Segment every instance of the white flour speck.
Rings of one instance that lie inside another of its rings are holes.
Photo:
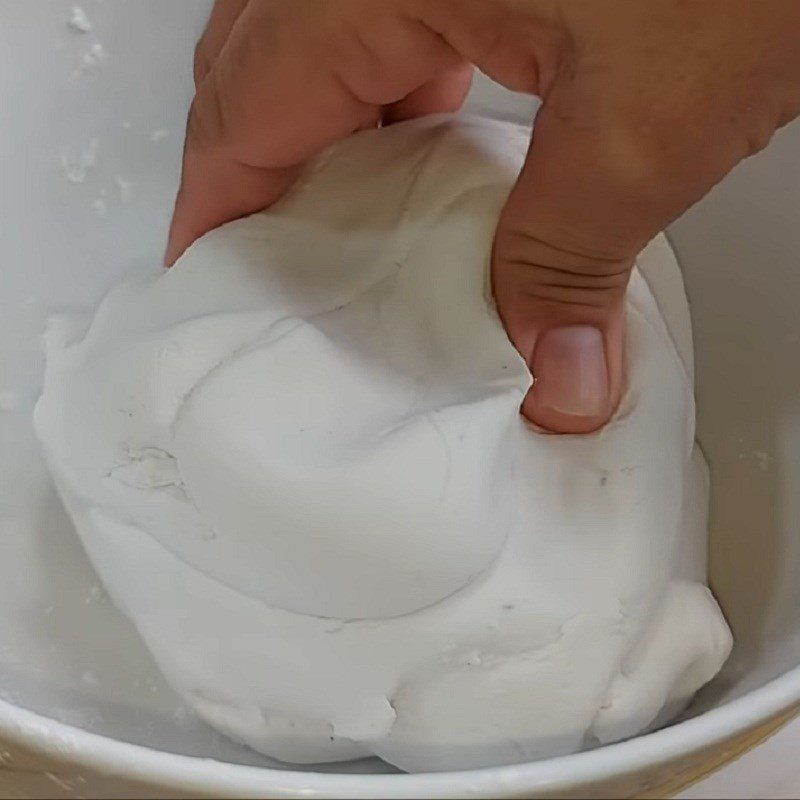
[[[94,673],[90,671],[87,671],[82,674],[81,679],[84,684],[89,685],[98,685],[99,681]]]
[[[94,27],[85,12],[82,8],[76,6],[71,9],[67,24],[70,29],[76,33],[80,33],[81,34],[90,32]]]
[[[83,55],[81,61],[82,70],[86,72],[92,72],[100,68],[108,60],[108,53],[98,41],[92,45]]]
[[[108,208],[106,200],[101,197],[98,197],[89,204],[91,208],[98,216],[103,217],[107,216]]]
[[[159,129],[153,130],[150,136],[150,141],[155,143],[165,140],[169,135],[169,131],[165,129],[161,128]]]
[[[770,463],[773,459],[771,455],[764,451],[753,451],[753,456],[757,463],[759,468],[763,471],[767,471],[769,469]]]
[[[99,140],[95,138],[86,145],[77,150],[66,149],[61,152],[60,161],[64,176],[71,183],[82,183],[90,170],[96,166],[99,147]]]
[[[85,598],[85,603],[89,604],[99,599],[102,593],[102,589],[98,585],[94,585],[89,589]]]
[[[117,176],[115,180],[118,188],[120,202],[126,204],[131,200],[133,193],[134,183],[126,179],[121,176]]]

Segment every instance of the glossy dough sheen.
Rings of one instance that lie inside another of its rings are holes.
[[[598,436],[556,437],[532,432],[517,413],[531,376],[504,334],[488,295],[488,265],[494,225],[525,153],[529,131],[509,124],[436,118],[363,133],[333,148],[278,207],[208,234],[168,273],[120,286],[106,297],[93,320],[60,320],[49,327],[46,386],[35,419],[54,477],[89,555],[118,606],[133,619],[166,676],[200,716],[230,736],[279,759],[298,762],[334,761],[375,754],[406,770],[438,770],[522,761],[631,736],[672,715],[719,669],[730,649],[730,633],[704,581],[706,474],[694,444],[690,341],[685,296],[663,240],[643,256],[670,265],[671,277],[658,276],[663,317],[646,283],[637,273],[629,295],[629,391],[615,420]]]

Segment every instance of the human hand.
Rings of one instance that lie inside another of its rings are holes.
[[[304,162],[329,144],[357,130],[420,115],[458,109],[468,92],[473,65],[509,88],[543,97],[526,165],[500,219],[493,255],[493,284],[499,311],[512,341],[529,364],[536,381],[522,407],[527,418],[555,432],[589,432],[603,425],[617,407],[624,385],[624,294],[635,257],[649,240],[707,192],[741,160],[765,147],[775,130],[800,114],[800,1],[781,0],[345,0],[218,0],[196,56],[197,93],[189,118],[183,172],[166,258],[170,265],[192,241],[218,225],[269,206],[291,185]]]

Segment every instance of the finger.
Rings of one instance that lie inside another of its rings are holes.
[[[244,10],[242,24],[233,28],[216,61],[198,88],[189,116],[181,185],[177,196],[165,261],[170,266],[199,236],[223,223],[271,205],[291,185],[301,163],[326,144],[365,124],[368,116],[378,117],[379,111],[346,92],[329,71],[321,75],[313,68],[320,63],[309,51],[310,43],[291,19],[278,22]],[[312,96],[325,98],[315,109],[307,92],[312,88]]]
[[[437,76],[401,100],[386,107],[383,112],[383,124],[390,124],[431,114],[456,112],[461,108],[466,99],[472,85],[474,69],[470,63],[465,61],[452,69]]]
[[[270,206],[290,188],[299,173],[299,167],[276,169],[255,168],[235,161],[214,164],[188,148],[184,155],[182,183],[177,196],[164,259],[165,266],[172,266],[190,245],[209,231],[225,223]]]
[[[609,219],[605,205],[610,200],[606,188],[596,184],[590,159],[603,159],[602,152],[583,150],[590,143],[562,124],[545,108],[540,114],[525,167],[505,209],[497,233],[493,271],[494,289],[500,313],[511,339],[531,368],[535,382],[523,405],[524,415],[549,431],[583,433],[595,430],[607,421],[619,399],[622,388],[624,294],[639,242],[626,235],[616,239],[616,219]]]
[[[227,221],[263,208],[280,196],[305,161],[336,140],[379,121],[383,107],[400,100],[462,61],[438,36],[421,24],[395,19],[383,4],[365,3],[359,7],[363,19],[341,20],[336,7],[309,0],[250,0],[237,21],[212,68],[199,87],[189,118],[182,183],[177,200],[166,260],[171,264],[197,236]]]
[[[199,86],[210,70],[228,38],[233,26],[250,0],[216,0],[214,5],[206,28],[195,50],[194,69],[195,87]]]
[[[493,281],[499,312],[513,341],[530,366],[536,380],[522,407],[527,417],[544,427],[559,432],[589,432],[602,426],[612,414],[623,391],[624,292],[635,257],[649,239],[697,201],[742,159],[760,147],[774,129],[775,110],[755,79],[742,81],[742,65],[721,58],[713,63],[719,74],[709,81],[709,53],[732,53],[729,29],[702,6],[689,8],[673,34],[672,49],[683,54],[681,64],[663,58],[662,28],[652,25],[653,8],[633,4],[610,25],[598,27],[595,3],[554,4],[546,0],[521,3],[487,3],[476,0],[447,0],[433,4],[417,0],[414,12],[484,73],[513,90],[539,94],[543,100],[527,161],[502,217],[495,242]],[[737,5],[737,14],[758,12],[745,3]],[[749,123],[766,120],[763,131]]]
[[[607,423],[624,390],[624,295],[635,257],[650,239],[700,197],[746,154],[746,142],[735,137],[708,143],[708,137],[674,137],[672,126],[650,124],[647,109],[635,109],[636,124],[628,124],[625,114],[605,110],[613,101],[606,92],[602,109],[581,88],[556,86],[540,111],[526,163],[501,219],[495,244],[493,280],[499,311],[510,337],[531,368],[535,381],[523,405],[524,415],[545,429],[565,433],[587,433]],[[680,117],[689,126],[691,114]]]

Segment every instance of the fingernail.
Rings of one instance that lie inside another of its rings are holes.
[[[591,326],[577,325],[550,329],[540,336],[535,349],[532,369],[535,380],[532,392],[535,404],[540,409],[549,409],[564,415],[579,417],[595,417],[607,413],[609,398],[609,383],[603,335],[599,329]]]

